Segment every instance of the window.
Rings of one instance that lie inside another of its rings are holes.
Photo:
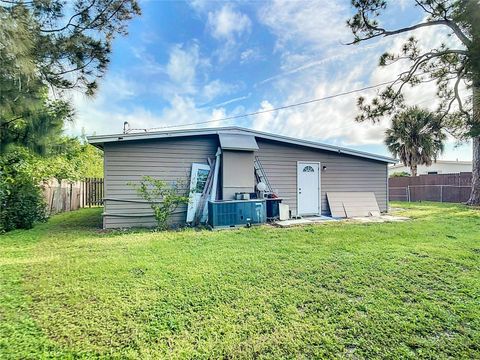
[[[438,172],[436,171],[430,171],[426,173],[429,175],[438,174]]]
[[[199,169],[197,172],[197,177],[196,182],[195,193],[202,193],[206,184],[207,178],[208,178],[209,170]]]
[[[303,168],[303,172],[315,172],[312,166],[308,165],[309,166],[306,166]]]

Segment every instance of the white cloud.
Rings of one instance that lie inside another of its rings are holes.
[[[143,48],[137,48],[135,53],[146,74],[161,74],[164,79],[155,83],[147,84],[131,83],[120,74],[108,78],[97,99],[76,98],[78,118],[74,129],[69,131],[76,133],[84,126],[89,134],[94,128],[97,133],[121,132],[124,121],[128,121],[133,128],[149,128],[202,122],[251,111],[271,109],[275,107],[339,93],[390,80],[407,65],[399,63],[383,69],[377,67],[379,55],[387,48],[397,50],[407,36],[381,39],[357,46],[345,46],[340,43],[352,38],[344,23],[351,13],[347,3],[321,0],[317,1],[287,2],[275,1],[261,6],[258,15],[259,20],[276,36],[275,56],[279,57],[280,65],[279,73],[266,79],[259,78],[255,92],[259,96],[261,90],[265,91],[259,105],[245,109],[240,106],[227,113],[223,106],[250,98],[250,94],[246,96],[237,96],[240,85],[225,83],[217,74],[212,78],[212,67],[208,59],[202,58],[198,42],[172,46],[168,53],[168,61],[161,64]],[[357,123],[353,120],[358,113],[356,102],[359,95],[372,96],[378,91],[374,89],[361,93],[356,93],[278,112],[267,113],[243,120],[202,124],[197,127],[225,126],[233,123],[246,125],[256,129],[309,139],[349,146],[383,143],[385,129],[389,123],[388,118],[379,124]],[[235,65],[256,61],[267,55],[266,50],[254,44],[247,47],[239,43],[252,31],[252,20],[233,5],[195,1],[192,5],[199,18],[204,18],[211,35],[219,41],[219,49],[213,50],[209,57],[213,60],[216,56],[221,62],[228,59],[237,61]],[[122,100],[140,96],[145,91],[157,93],[167,102],[163,110],[153,111],[140,107],[130,109],[124,108]],[[435,87],[432,83],[425,87],[407,88],[406,97],[411,103],[434,107]],[[425,48],[446,39],[439,31],[429,27],[419,34]],[[447,146],[448,153],[453,153],[451,141]],[[466,146],[456,152],[464,154]],[[224,95],[231,95],[231,99],[224,100]]]
[[[259,19],[262,23],[268,26],[277,37],[277,47],[281,49],[288,46],[297,48],[306,47],[316,51],[322,50],[327,46],[334,44],[340,44],[341,41],[347,39],[351,36],[345,26],[345,21],[349,14],[349,9],[347,4],[329,0],[313,1],[290,1],[276,0],[262,7],[258,13]]]
[[[227,100],[217,104],[213,107],[219,107],[223,106],[236,102],[248,99],[251,95],[251,93],[250,93],[247,95],[238,97]]]
[[[143,46],[135,46],[131,47],[131,51],[134,56],[139,62],[139,67],[142,73],[152,75],[156,75],[163,72],[164,70],[163,66],[158,63],[155,59],[153,55],[147,51],[147,49]]]
[[[106,100],[114,95],[105,93],[104,95],[97,99],[88,98],[78,94],[73,95],[72,100],[75,105],[76,110],[76,119],[74,123],[67,125],[66,131],[70,134],[75,135],[80,135],[83,129],[87,135],[121,133],[123,129],[123,124],[126,120],[132,129],[146,129],[176,126],[196,122],[209,121],[225,117],[225,109],[219,106],[212,108],[199,108],[192,97],[176,95],[171,98],[169,105],[157,113],[140,106],[132,109],[127,109]],[[229,122],[213,122],[208,124],[209,127],[223,126]],[[187,127],[195,127],[193,124]],[[199,128],[206,125],[198,125]]]
[[[240,53],[240,63],[243,64],[255,61],[263,60],[263,58],[258,48],[248,48]]]
[[[295,137],[332,142],[339,141],[343,144],[351,145],[380,143],[383,137],[383,133],[388,122],[374,125],[369,123],[360,124],[354,121],[357,112],[356,101],[359,94],[355,93],[284,110],[260,115],[252,121],[252,126],[257,129],[279,133]],[[368,62],[363,61],[352,67],[347,71],[336,74],[334,82],[329,79],[329,74],[307,71],[302,74],[293,82],[287,79],[282,79],[275,82],[276,88],[281,90],[285,95],[281,102],[273,104],[266,100],[262,102],[259,110],[270,109],[274,107],[300,102],[311,99],[316,99],[340,93],[364,86],[362,78],[368,66]]]
[[[191,90],[195,81],[196,69],[199,63],[199,50],[198,45],[195,45],[185,48],[180,45],[175,45],[171,50],[169,56],[169,60],[166,66],[166,72],[172,81],[178,85],[181,85],[185,88]]]
[[[295,103],[339,93],[391,80],[409,65],[400,63],[384,68],[377,67],[379,55],[387,49],[398,51],[403,43],[412,33],[399,37],[386,38],[355,46],[338,45],[340,40],[348,40],[351,36],[342,21],[338,26],[331,19],[348,19],[348,9],[335,2],[281,2],[277,1],[263,7],[259,14],[261,19],[277,37],[277,49],[281,54],[282,64],[280,73],[258,82],[257,87],[268,83],[269,90],[258,110]],[[373,97],[380,89],[373,89],[274,113],[264,114],[253,120],[251,124],[258,129],[322,141],[334,142],[349,146],[368,144],[382,144],[385,130],[389,124],[389,119],[385,119],[377,124],[366,122],[359,124],[354,119],[358,113],[357,102],[358,96]],[[436,87],[434,82],[425,85],[406,89],[405,96],[410,105],[418,105],[428,107],[433,111],[436,106]],[[428,49],[442,42],[451,41],[444,32],[436,28],[426,28],[415,33],[421,40],[422,48]]]
[[[204,102],[209,102],[218,97],[218,96],[222,96],[227,95],[231,93],[235,90],[235,86],[231,84],[228,84],[218,79],[216,79],[206,84],[199,95]]]
[[[235,37],[249,31],[252,24],[250,18],[245,14],[239,11],[236,11],[231,4],[226,4],[219,10],[208,13],[208,27],[210,30],[213,38],[230,41],[234,41]]]

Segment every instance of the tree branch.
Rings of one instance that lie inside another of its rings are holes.
[[[9,120],[9,121],[2,122],[0,125],[0,127],[7,127],[8,125],[9,124],[15,121],[19,120],[23,118],[23,115],[21,115],[17,117]]]
[[[398,29],[394,30],[388,30],[378,27],[371,26],[368,21],[364,16],[364,12],[362,10],[362,17],[363,17],[365,26],[370,30],[376,32],[376,33],[367,36],[346,44],[349,45],[354,44],[358,42],[367,40],[382,36],[386,37],[412,31],[420,28],[441,25],[447,26],[452,29],[455,34],[464,45],[468,47],[473,43],[461,30],[455,23],[451,21],[446,19],[440,20],[435,20],[424,22],[408,27]]]
[[[91,57],[89,62],[83,64],[82,66],[66,70],[58,72],[51,72],[50,75],[57,76],[65,75],[65,74],[82,70],[89,66],[96,58],[95,57]]]
[[[459,84],[461,80],[462,80],[464,75],[463,70],[464,70],[464,66],[462,66],[457,73],[457,79],[454,86],[454,95],[455,93],[454,99],[456,99],[458,103],[460,112],[462,112],[467,118],[469,122],[471,118],[469,113],[463,108],[463,104],[459,93]]]
[[[436,14],[432,11],[434,10],[429,10],[425,7],[426,6],[419,1],[420,0],[415,0],[415,4],[416,2],[417,6],[419,6],[426,12],[433,16]]]
[[[47,33],[60,32],[66,29],[70,26],[72,26],[76,27],[78,26],[72,23],[73,19],[79,16],[83,13],[87,12],[95,5],[96,1],[97,0],[94,0],[90,3],[91,4],[81,11],[71,16],[67,24],[61,28],[55,29],[38,29],[42,32]]]

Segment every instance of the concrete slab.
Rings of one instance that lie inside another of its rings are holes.
[[[403,216],[384,215],[383,215],[382,214],[381,218],[387,221],[393,221],[400,222],[410,220],[410,218]]]
[[[310,216],[312,217],[307,217],[296,219],[292,219],[280,221],[276,221],[274,224],[281,227],[287,227],[303,225],[314,224],[334,221],[338,221],[338,219],[330,218],[332,217],[322,216]]]
[[[287,220],[277,221],[273,224],[280,227],[289,227],[302,225],[313,224],[313,222],[309,220],[303,219],[289,219],[291,220]]]
[[[350,218],[350,220],[362,222],[367,223],[375,223],[394,222],[401,222],[409,220],[409,218],[408,217],[404,217],[388,215],[379,215],[381,216],[361,217],[356,217]]]
[[[358,217],[339,219],[323,216],[307,217],[298,219],[294,219],[279,221],[277,221],[273,224],[280,227],[289,227],[307,225],[323,223],[334,221],[346,221],[350,222],[371,223],[397,222],[401,222],[409,220],[409,217],[404,217],[389,215],[379,215],[381,216]]]
[[[308,216],[310,217],[305,217],[302,219],[306,219],[315,222],[333,221],[339,221],[337,220],[339,219],[326,216]]]

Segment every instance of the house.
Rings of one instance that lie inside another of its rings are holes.
[[[472,172],[472,161],[457,161],[438,160],[429,166],[423,165],[418,165],[417,170],[418,175],[435,174],[447,174],[465,172]],[[402,163],[391,165],[389,167],[389,175],[396,173],[400,173],[405,172],[410,174],[410,168],[406,166]]]
[[[129,182],[140,180],[143,176],[148,175],[170,181],[181,179],[190,181],[192,164],[207,164],[207,158],[215,158],[217,151],[221,150],[217,199],[229,200],[235,198],[235,194],[240,192],[253,193],[256,185],[255,168],[260,166],[273,192],[282,198],[283,203],[288,205],[292,216],[330,214],[326,192],[373,192],[381,211],[387,211],[388,205],[388,164],[396,162],[391,158],[350,149],[237,127],[223,128],[195,129],[93,136],[88,138],[89,142],[104,150],[105,187],[104,208],[104,228],[112,228],[136,226],[153,226],[155,222],[148,204],[140,199]],[[187,207],[183,206],[175,215],[172,221],[180,224],[186,222]]]

